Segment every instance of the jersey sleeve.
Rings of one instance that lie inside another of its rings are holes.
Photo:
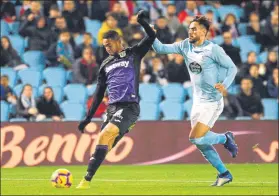
[[[220,66],[225,68],[229,70],[226,73],[225,79],[224,80],[222,84],[227,88],[231,85],[236,75],[237,71],[236,65],[235,65],[231,59],[225,52],[222,47],[218,46],[219,45],[214,45],[213,47],[212,54],[213,60],[215,60]]]
[[[96,111],[103,99],[105,91],[106,91],[107,86],[106,81],[106,77],[103,69],[102,68],[99,72],[97,82],[97,86],[93,96],[93,101],[91,105],[90,109],[87,114],[86,118],[87,120],[91,120]]]
[[[185,39],[184,41],[177,42],[172,44],[163,44],[156,38],[152,46],[156,53],[161,54],[172,54],[174,53],[183,55],[182,54],[182,50]]]

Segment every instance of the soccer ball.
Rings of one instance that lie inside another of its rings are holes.
[[[70,171],[66,169],[56,169],[58,170],[54,171],[51,177],[51,182],[53,187],[58,188],[67,188],[71,187],[73,181],[73,177]]]

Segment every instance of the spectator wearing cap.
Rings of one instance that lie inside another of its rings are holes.
[[[91,47],[87,47],[85,48],[84,48],[82,53],[82,57],[76,60],[73,66],[73,74],[74,82],[77,83],[81,83],[85,85],[89,85],[97,81],[97,76],[99,67],[96,62],[95,57],[93,53],[93,49]]]
[[[118,27],[117,15],[114,13],[109,13],[108,12],[106,21],[103,22],[101,27],[98,33],[98,44],[101,45],[102,45],[102,43],[103,35],[107,32],[111,30],[113,30],[117,32],[120,36],[123,36],[122,30]]]
[[[229,57],[230,57],[237,66],[238,67],[240,67],[241,62],[240,53],[240,49],[236,47],[235,48],[232,44],[233,39],[232,41],[232,36],[230,32],[228,31],[229,32],[224,32],[223,35],[224,42],[221,46]]]
[[[273,69],[273,73],[271,78],[268,81],[267,85],[268,93],[269,97],[273,98],[277,98],[278,100],[278,87],[279,89],[278,80],[279,80],[278,77],[279,79],[278,72],[278,68],[274,68],[276,69]]]
[[[237,98],[240,104],[243,111],[244,116],[249,116],[254,119],[259,120],[262,116],[263,118],[263,107],[260,96],[252,90],[253,88],[253,83],[251,79],[249,78],[243,78],[241,81],[241,90],[240,94],[238,94]]]

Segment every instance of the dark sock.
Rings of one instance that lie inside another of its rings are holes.
[[[229,174],[229,173],[228,169],[227,171],[223,172],[225,173],[219,174],[219,178],[220,176],[221,178],[224,177]]]
[[[88,166],[87,173],[85,177],[84,177],[86,181],[91,181],[91,180],[98,169],[105,158],[108,151],[108,146],[106,145],[97,145],[94,153],[90,159]]]

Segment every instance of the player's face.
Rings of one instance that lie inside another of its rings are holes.
[[[108,53],[109,55],[113,55],[117,53],[121,50],[121,42],[120,40],[104,39],[103,40],[103,45]]]
[[[205,36],[205,29],[197,22],[192,22],[189,27],[189,39],[190,43],[194,43],[198,41],[199,41],[202,36]]]

